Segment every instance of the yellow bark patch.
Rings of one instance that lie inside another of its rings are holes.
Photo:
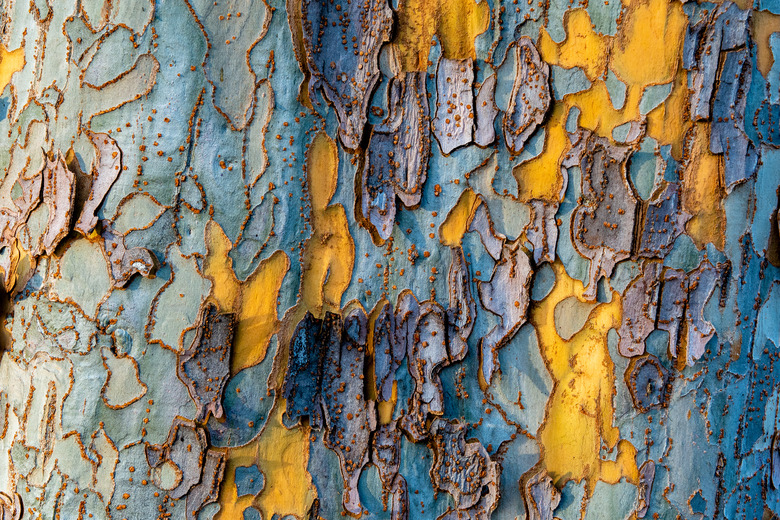
[[[671,145],[671,155],[677,161],[682,161],[682,151],[685,133],[690,126],[689,115],[689,92],[687,86],[687,72],[682,68],[675,78],[671,92],[665,103],[660,104],[647,115],[647,135],[654,138],[661,145]]]
[[[466,231],[470,220],[481,201],[478,200],[474,192],[469,188],[464,191],[439,228],[439,233],[440,241],[443,245],[453,247],[459,246]]]
[[[278,399],[266,426],[257,443],[257,462],[264,474],[265,482],[270,483],[256,499],[255,504],[263,514],[263,518],[272,518],[275,513],[281,517],[291,514],[299,518],[304,518],[316,496],[308,469],[310,427],[298,427],[288,431],[281,422],[283,412],[286,408],[286,400]]]
[[[26,63],[24,53],[24,48],[20,46],[18,49],[10,51],[0,43],[0,92],[2,92],[10,81],[13,74],[22,70]]]
[[[555,103],[549,120],[545,127],[546,131],[544,149],[540,155],[513,168],[513,174],[518,184],[518,190],[519,200],[525,202],[534,199],[539,199],[547,201],[558,201],[563,181],[560,169],[561,162],[564,154],[570,146],[570,142],[565,130],[565,120],[567,112],[563,103]]]
[[[307,152],[306,165],[307,180],[312,207],[311,215],[312,235],[304,249],[301,286],[301,296],[304,308],[318,314],[326,310],[340,312],[342,295],[351,281],[355,252],[354,243],[349,231],[345,210],[341,204],[329,205],[338,181],[338,158],[336,143],[323,132],[319,132],[315,137]]]
[[[628,84],[643,86],[668,83],[674,79],[688,18],[683,11],[681,3],[664,0],[630,0],[623,2],[623,22],[620,26],[612,47],[610,58],[611,67],[618,77]]]
[[[778,57],[773,55],[770,45],[770,36],[776,32],[780,32],[780,15],[766,11],[754,10],[750,19],[751,32],[757,48],[757,68],[766,79],[774,62]]]
[[[222,520],[241,518],[244,510],[253,505],[261,511],[264,518],[271,518],[276,514],[280,516],[293,515],[297,518],[304,518],[315,497],[312,481],[307,470],[309,451],[309,427],[301,427],[289,431],[283,426],[281,419],[287,401],[279,398],[260,437],[246,446],[229,450],[224,477],[219,497],[220,511],[216,518]],[[238,497],[235,481],[235,467],[256,464],[264,474],[265,486],[262,492],[256,497],[248,496]]]
[[[579,122],[581,127],[591,130],[605,138],[612,139],[612,132],[614,128],[630,121],[639,119],[639,105],[642,95],[641,87],[634,85],[628,85],[625,102],[620,110],[615,109],[610,98],[606,85],[603,81],[596,81],[590,89],[567,97],[566,102],[572,106],[577,106],[581,111]]]
[[[210,295],[222,312],[233,312],[238,316],[234,337],[231,364],[231,373],[235,374],[244,369],[255,365],[264,359],[269,342],[278,325],[277,310],[277,299],[283,278],[290,266],[288,256],[281,251],[277,251],[261,263],[245,282],[238,282],[232,267],[232,260],[228,255],[232,245],[220,226],[215,221],[210,221],[206,231],[208,251],[204,264],[204,275],[212,281],[212,291]]]
[[[477,4],[475,0],[402,0],[398,12],[397,35],[393,42],[400,61],[401,69],[406,72],[427,70],[429,53],[434,35],[438,37],[445,58],[452,59],[476,58],[474,39],[488,28],[490,16],[489,4],[483,0]]]
[[[553,265],[557,281],[550,294],[543,300],[529,306],[529,319],[536,329],[542,355],[554,381],[553,390],[547,404],[545,421],[537,434],[543,450],[542,463],[559,488],[568,480],[580,481],[585,479],[590,493],[594,489],[597,481],[616,482],[621,478],[633,483],[638,482],[638,472],[635,459],[636,450],[627,440],[620,441],[618,428],[613,425],[614,410],[612,401],[615,385],[614,366],[607,347],[607,334],[610,329],[619,326],[621,317],[621,302],[619,293],[613,293],[611,302],[595,305],[582,329],[567,340],[560,338],[555,327],[554,312],[558,303],[572,296],[585,303],[584,288],[581,281],[570,278],[560,262]],[[616,461],[602,460],[601,453],[602,444],[609,450],[618,449]]]
[[[541,56],[544,61],[564,68],[581,67],[591,81],[603,76],[606,72],[607,60],[609,49],[609,38],[599,35],[594,31],[589,14],[583,9],[576,9],[565,13],[564,18],[564,25],[567,37],[560,45],[554,42],[545,28],[541,29],[538,47]]]
[[[397,381],[393,381],[391,397],[390,401],[377,401],[376,407],[378,424],[383,425],[390,424],[393,420],[393,414],[398,397],[397,388]]]
[[[234,336],[233,354],[238,361],[232,368],[234,374],[246,367],[254,366],[265,358],[267,348],[278,322],[276,313],[277,299],[284,276],[289,268],[289,259],[283,252],[277,251],[267,259],[263,261],[252,276],[243,284],[242,289],[241,309],[238,315],[239,319]]]
[[[663,145],[671,145],[673,157],[681,159],[683,137],[686,130],[687,80],[685,72],[679,66],[687,18],[679,3],[669,3],[665,0],[631,0],[624,3],[624,9],[616,36],[612,37],[596,33],[587,10],[578,9],[567,12],[564,19],[566,37],[561,44],[554,42],[545,28],[540,29],[538,49],[545,62],[565,68],[580,67],[593,84],[589,89],[568,95],[554,104],[552,113],[545,127],[547,132],[544,152],[539,156],[514,168],[513,172],[518,182],[520,200],[532,199],[557,200],[560,186],[560,161],[568,146],[565,123],[569,109],[575,106],[580,110],[579,125],[611,140],[613,130],[620,125],[641,119],[639,106],[646,87],[674,82],[672,92],[665,102],[648,114],[648,134]],[[614,108],[605,83],[608,67],[626,84],[626,99],[621,109]]]
[[[243,447],[229,449],[226,459],[224,474],[220,489],[218,501],[220,505],[220,510],[215,520],[224,520],[236,518],[242,518],[244,511],[253,504],[254,497],[250,495],[238,496],[235,478],[235,471],[237,467],[245,466],[249,466],[257,462],[257,443],[253,442]]]
[[[724,248],[726,217],[721,203],[725,195],[722,178],[723,157],[711,153],[709,147],[709,123],[696,123],[686,136],[688,140],[685,157],[686,165],[682,173],[682,208],[693,216],[686,225],[686,231],[698,248],[702,250],[710,241],[720,250]]]

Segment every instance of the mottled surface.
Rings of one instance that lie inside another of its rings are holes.
[[[780,138],[780,3],[764,0],[712,3],[679,0],[565,1],[445,0],[7,0],[0,2],[0,347],[0,520],[65,519],[334,520],[345,516],[381,520],[491,520],[770,519],[780,517]]]

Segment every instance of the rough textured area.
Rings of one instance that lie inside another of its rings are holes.
[[[0,520],[335,520],[345,517],[381,520],[728,520],[780,518],[780,288],[780,3],[776,0],[609,0],[605,1],[441,0],[4,0],[0,2],[0,476]]]

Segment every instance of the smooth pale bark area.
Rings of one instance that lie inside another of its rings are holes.
[[[344,517],[397,520],[768,519],[780,517],[780,7],[769,1],[614,0],[583,2],[504,0],[4,0],[0,7],[0,456],[0,519],[333,520]]]

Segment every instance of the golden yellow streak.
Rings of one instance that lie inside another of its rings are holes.
[[[518,184],[519,201],[529,201],[533,199],[539,199],[547,201],[558,201],[563,181],[560,168],[561,162],[565,152],[570,146],[570,142],[565,130],[566,108],[563,103],[554,103],[548,123],[545,126],[546,132],[544,148],[540,155],[513,168],[513,174]]]
[[[244,314],[250,318],[244,328],[239,324],[234,342],[234,367],[248,366],[263,359],[270,336],[277,331],[280,348],[275,361],[275,371],[269,379],[269,386],[279,389],[288,357],[287,348],[295,327],[308,310],[319,316],[326,311],[340,312],[341,299],[351,279],[355,252],[343,205],[330,203],[338,183],[338,154],[336,143],[323,132],[316,135],[307,151],[306,164],[307,185],[311,203],[311,218],[312,234],[303,249],[300,301],[288,311],[280,324],[276,319],[276,300],[283,276],[288,268],[288,259],[283,253],[277,260],[278,252],[259,267],[257,272],[240,287],[235,280],[227,253],[230,247],[223,233],[210,230],[210,257],[216,258],[207,262],[206,272],[221,289],[212,296],[226,305],[233,305],[238,293]],[[264,430],[258,438],[245,447],[229,451],[228,468],[256,461],[263,472],[267,486],[253,501],[265,518],[289,515],[304,518],[316,495],[308,469],[310,427],[302,426],[288,430],[282,423],[282,415],[286,407],[286,400],[278,397]],[[234,476],[227,474],[220,501],[223,505],[219,519],[238,518],[252,502],[236,496]],[[265,320],[268,316],[266,302],[272,302],[273,320]]]
[[[24,53],[24,47],[21,46],[17,49],[10,51],[0,43],[0,94],[2,92],[10,81],[13,74],[23,69],[26,63]]]
[[[647,135],[654,138],[661,145],[671,145],[671,155],[678,162],[682,160],[682,152],[685,134],[691,124],[689,114],[687,79],[687,73],[684,69],[680,69],[679,74],[675,77],[671,93],[667,100],[651,111],[647,116]]]
[[[304,518],[311,506],[315,495],[310,475],[307,470],[309,454],[309,427],[304,427],[288,430],[280,423],[285,406],[285,400],[279,398],[260,437],[246,446],[229,449],[224,477],[219,497],[220,510],[216,517],[217,520],[231,520],[235,518],[242,518],[244,510],[253,505],[261,511],[264,518],[272,518],[275,514],[280,516],[293,515],[297,518]],[[247,496],[238,497],[235,481],[235,467],[257,464],[264,474],[265,487],[257,497]]]
[[[554,42],[545,28],[541,29],[538,48],[543,61],[565,68],[579,67],[583,69],[587,77],[592,81],[605,75],[610,42],[610,38],[599,35],[593,31],[590,16],[584,9],[576,9],[564,13],[564,25],[567,37],[560,45]]]
[[[290,430],[286,429],[281,422],[282,414],[286,407],[286,400],[278,399],[266,426],[257,443],[257,460],[262,469],[267,484],[264,490],[255,500],[255,504],[262,513],[264,518],[271,518],[276,514],[281,517],[291,514],[304,519],[316,495],[308,468],[310,427],[300,427]]]
[[[217,520],[224,520],[236,518],[242,518],[244,510],[252,505],[254,497],[250,495],[238,496],[235,480],[235,471],[237,467],[244,466],[248,466],[257,463],[257,443],[253,442],[243,447],[229,449],[227,454],[224,474],[219,493],[218,501],[220,505],[220,510],[216,517]],[[270,484],[266,480],[266,486]]]
[[[228,255],[232,245],[219,224],[211,220],[206,227],[207,254],[204,263],[204,275],[212,281],[211,297],[222,312],[237,312],[240,305],[240,298],[239,283],[232,268],[232,260]]]
[[[627,89],[625,103],[619,111],[614,108],[605,83],[599,80],[593,83],[592,88],[566,97],[566,102],[572,106],[577,106],[581,111],[579,122],[581,127],[591,130],[605,138],[612,139],[612,132],[614,128],[628,122],[639,119],[639,105],[642,95],[642,87],[630,84]]]
[[[438,8],[438,0],[431,1],[421,0],[404,0],[398,11],[397,34],[393,42],[403,71],[422,71],[427,70],[429,53],[433,36],[436,30],[436,12]]]
[[[623,0],[623,21],[620,25],[612,46],[610,64],[612,69],[620,79],[630,85],[644,86],[667,83],[673,80],[676,73],[687,21],[681,2],[670,2],[666,0]]]
[[[475,194],[470,188],[467,188],[450,211],[439,229],[439,233],[440,241],[443,245],[453,247],[459,246],[466,231],[470,220],[480,203]]]
[[[539,156],[514,168],[521,200],[533,199],[557,200],[561,180],[559,171],[561,158],[569,145],[564,126],[569,109],[575,106],[580,110],[579,125],[611,140],[613,131],[617,126],[641,119],[639,104],[647,87],[673,82],[672,92],[667,100],[647,115],[648,134],[662,145],[671,145],[673,158],[682,160],[682,146],[686,130],[688,94],[686,72],[679,66],[687,18],[679,3],[671,3],[666,0],[626,0],[617,34],[613,37],[596,33],[588,12],[583,9],[570,10],[564,16],[565,40],[559,44],[554,42],[544,27],[540,29],[538,48],[543,59],[550,64],[566,68],[581,67],[592,83],[590,89],[569,95],[555,103],[546,128],[547,132],[544,152]],[[613,106],[605,82],[608,66],[627,87],[624,105],[618,110]]]
[[[311,215],[312,235],[304,247],[301,287],[301,296],[304,309],[318,314],[327,310],[339,313],[341,306],[341,297],[351,281],[355,253],[354,242],[350,234],[345,210],[341,204],[329,205],[338,181],[338,158],[336,143],[323,132],[319,132],[315,137],[307,152],[306,168],[307,178],[312,207]]]
[[[722,203],[725,194],[722,177],[723,157],[711,153],[709,146],[709,123],[696,123],[689,131],[686,137],[688,141],[684,159],[686,165],[682,172],[682,208],[693,216],[686,226],[686,231],[699,249],[703,248],[711,241],[717,248],[722,250],[724,246],[726,218]]]
[[[391,398],[389,401],[377,401],[377,416],[378,424],[382,425],[386,425],[391,423],[393,419],[393,413],[398,399],[397,386],[397,381],[394,380],[392,385]]]
[[[281,251],[276,251],[268,259],[264,260],[253,274],[241,287],[242,304],[234,337],[233,353],[235,361],[232,367],[233,373],[257,364],[265,358],[267,347],[276,328],[278,323],[276,312],[278,294],[285,274],[289,268],[289,258]]]
[[[597,481],[616,482],[622,477],[633,483],[639,482],[635,458],[636,450],[629,442],[620,440],[618,428],[613,425],[614,410],[612,401],[615,384],[614,366],[607,347],[607,334],[610,329],[619,326],[622,306],[619,293],[613,293],[611,302],[600,304],[593,308],[583,328],[568,340],[563,340],[556,332],[554,310],[558,303],[573,295],[585,303],[583,283],[570,278],[559,261],[552,265],[556,275],[555,287],[545,299],[529,307],[529,317],[537,332],[541,353],[554,381],[553,391],[547,403],[546,418],[537,435],[543,449],[542,464],[559,487],[569,480],[586,480],[589,492],[593,491]],[[602,460],[600,455],[602,443],[611,451],[617,446],[618,454],[615,461]]]
[[[231,362],[231,373],[235,374],[244,369],[255,365],[264,359],[267,347],[273,334],[279,323],[276,310],[278,295],[284,275],[289,268],[289,258],[281,251],[276,251],[267,259],[263,260],[244,283],[238,282],[232,267],[232,260],[228,255],[232,245],[220,226],[215,221],[209,221],[206,232],[208,254],[204,263],[204,275],[212,281],[212,292],[210,296],[222,311],[236,313],[237,319]]]
[[[393,42],[403,71],[407,72],[427,70],[429,53],[434,35],[438,36],[444,58],[459,60],[476,57],[474,39],[488,28],[490,16],[490,9],[486,0],[478,3],[473,0],[402,0],[398,13],[397,34]]]
[[[488,2],[483,0],[478,4],[473,0],[439,0],[439,11],[440,15],[436,32],[442,44],[443,54],[445,58],[458,60],[476,57],[474,39],[487,29],[489,25],[490,13]]]

